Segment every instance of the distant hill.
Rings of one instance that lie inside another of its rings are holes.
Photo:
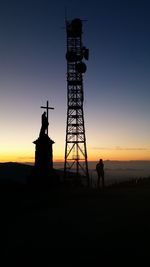
[[[23,183],[24,185],[27,181],[27,178],[31,175],[33,168],[33,166],[25,164],[18,163],[12,162],[7,162],[5,163],[0,163],[0,180],[10,180],[16,182]]]

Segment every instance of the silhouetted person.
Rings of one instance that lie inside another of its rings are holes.
[[[102,159],[100,159],[96,166],[97,175],[98,175],[97,187],[99,188],[100,184],[100,179],[102,179],[102,188],[104,188],[104,164]]]
[[[46,113],[45,111],[42,115],[42,121],[41,122],[42,124],[40,132],[40,136],[41,136],[45,135],[47,128],[48,130],[48,124],[49,126],[48,120],[46,114]]]

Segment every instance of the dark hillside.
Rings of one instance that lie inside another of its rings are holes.
[[[32,189],[22,185],[14,184],[4,191],[1,185],[1,213],[2,217],[1,222],[3,226],[3,238],[0,239],[8,259],[9,258],[14,259],[20,257],[27,259],[31,256],[36,260],[48,260],[48,263],[54,262],[60,266],[65,262],[71,265],[70,260],[73,259],[73,263],[78,263],[79,257],[85,262],[90,259],[94,260],[101,257],[105,254],[110,255],[111,252],[115,255],[121,251],[136,253],[145,251],[150,237],[150,180],[148,179],[137,184],[129,183],[108,187],[103,191],[89,188],[66,188],[62,186],[51,188],[45,188]]]
[[[6,163],[0,163],[0,180],[2,180],[7,181],[7,180],[16,182],[20,183],[24,183],[23,184],[27,182],[27,178],[31,175],[33,168],[34,167],[29,165],[18,163],[8,162]]]

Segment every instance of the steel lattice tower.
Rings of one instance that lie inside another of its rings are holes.
[[[83,75],[86,71],[86,65],[82,62],[83,58],[88,59],[89,50],[84,46],[82,44],[82,21],[79,19],[75,19],[71,21],[66,21],[67,43],[67,50],[66,54],[67,66],[67,115],[66,134],[65,157],[64,172],[65,178],[70,170],[76,173],[76,177],[82,176],[86,176],[87,180],[87,183],[89,183],[89,177],[87,157],[86,139],[85,132],[84,116],[83,107],[84,96],[83,87]]]

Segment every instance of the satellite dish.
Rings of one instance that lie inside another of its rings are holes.
[[[70,36],[77,37],[81,35],[82,33],[82,21],[80,19],[76,18],[77,19],[72,20],[70,27]]]

